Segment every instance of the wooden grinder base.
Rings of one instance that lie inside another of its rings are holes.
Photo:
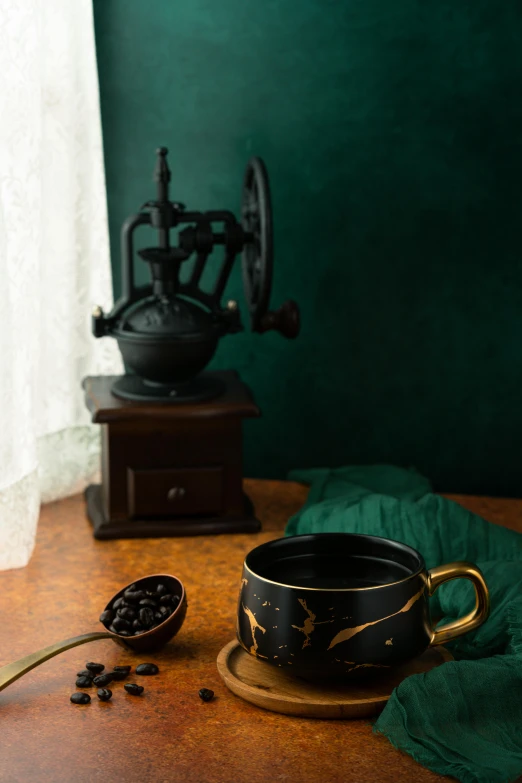
[[[86,404],[94,422],[102,427],[102,484],[89,486],[86,491],[87,511],[97,539],[163,536],[204,535],[226,533],[257,532],[261,527],[242,488],[242,423],[245,418],[260,416],[260,412],[248,388],[234,371],[205,372],[206,380],[222,387],[224,392],[209,401],[174,404],[154,401],[140,402],[121,399],[113,394],[113,384],[120,379],[110,376],[87,377],[83,383]]]
[[[417,658],[384,674],[349,684],[314,684],[288,674],[281,669],[259,660],[248,654],[235,639],[225,646],[218,655],[217,662],[218,672],[228,688],[236,695],[257,706],[269,710],[293,716],[329,719],[364,718],[378,714],[384,707],[393,690],[409,675],[426,672],[454,658],[444,647],[430,648]]]

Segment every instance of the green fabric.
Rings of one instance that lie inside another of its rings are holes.
[[[455,503],[432,493],[429,482],[417,473],[387,466],[293,471],[288,478],[312,485],[308,502],[287,524],[286,535],[339,531],[379,535],[404,542],[422,553],[429,568],[456,560],[467,560],[477,563],[484,573],[491,595],[491,616],[484,625],[448,645],[456,660],[427,673],[409,677],[396,689],[373,729],[386,736],[390,742],[436,773],[453,776],[464,783],[505,783],[515,780],[522,772],[522,535],[489,523]],[[474,600],[472,587],[467,580],[458,579],[441,586],[432,600],[432,612],[447,622],[471,610]]]

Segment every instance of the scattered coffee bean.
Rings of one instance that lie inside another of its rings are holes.
[[[112,697],[112,692],[110,689],[106,688],[101,688],[97,690],[97,695],[100,701],[106,702],[110,700]]]
[[[127,692],[128,693],[132,695],[138,696],[142,694],[145,688],[134,683],[125,683],[124,687]]]
[[[76,679],[76,680],[75,684],[77,688],[88,688],[92,687],[93,683],[92,677],[90,676],[81,676]]]
[[[153,663],[145,663],[139,664],[136,668],[136,674],[141,675],[155,675],[159,673],[159,669],[157,665]]]
[[[112,671],[110,673],[113,681],[121,681],[127,678],[127,673],[119,671]]]
[[[118,618],[127,620],[128,621],[133,621],[136,617],[136,611],[134,608],[125,606],[118,609],[117,614]]]
[[[112,668],[116,672],[122,672],[128,675],[131,670],[131,665],[117,665]]]
[[[115,600],[111,608],[115,610],[121,607],[124,603],[124,599],[123,597],[119,597],[119,598]]]
[[[105,610],[100,616],[99,618],[100,622],[104,624],[105,625],[109,625],[111,624],[114,617],[114,615],[113,611],[109,610]]]
[[[88,677],[92,679],[94,675],[93,674],[92,672],[86,669],[85,669],[78,672],[77,673],[77,677]]]
[[[203,688],[199,690],[199,696],[204,702],[208,702],[212,700],[214,696],[214,691],[211,690],[206,688]]]
[[[157,607],[157,601],[153,600],[150,598],[144,598],[146,599],[142,599],[139,603],[140,606],[149,607],[156,609]]]
[[[94,678],[93,683],[96,686],[102,688],[109,684],[113,679],[111,673],[105,673]]]
[[[143,627],[148,628],[153,624],[155,618],[155,614],[153,610],[149,607],[142,607],[139,612],[139,619]]]
[[[75,692],[70,697],[70,701],[75,704],[87,704],[91,702],[91,698],[88,693],[82,692]]]
[[[94,674],[100,674],[105,668],[105,667],[102,663],[87,662],[86,665],[86,669],[90,672]]]

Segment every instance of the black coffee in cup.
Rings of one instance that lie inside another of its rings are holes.
[[[298,587],[325,589],[349,589],[371,587],[397,582],[409,576],[408,568],[401,564],[385,558],[355,554],[349,558],[341,554],[326,554],[312,554],[277,560],[260,569],[259,575],[271,581],[288,584]]]

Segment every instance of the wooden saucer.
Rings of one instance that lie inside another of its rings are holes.
[[[417,658],[373,679],[345,685],[314,684],[288,674],[281,669],[261,661],[244,651],[237,641],[233,640],[220,651],[217,660],[218,671],[226,685],[234,694],[259,707],[269,710],[295,716],[330,719],[351,718],[361,718],[375,715],[383,709],[394,688],[409,675],[426,672],[454,658],[444,647],[430,648]]]

